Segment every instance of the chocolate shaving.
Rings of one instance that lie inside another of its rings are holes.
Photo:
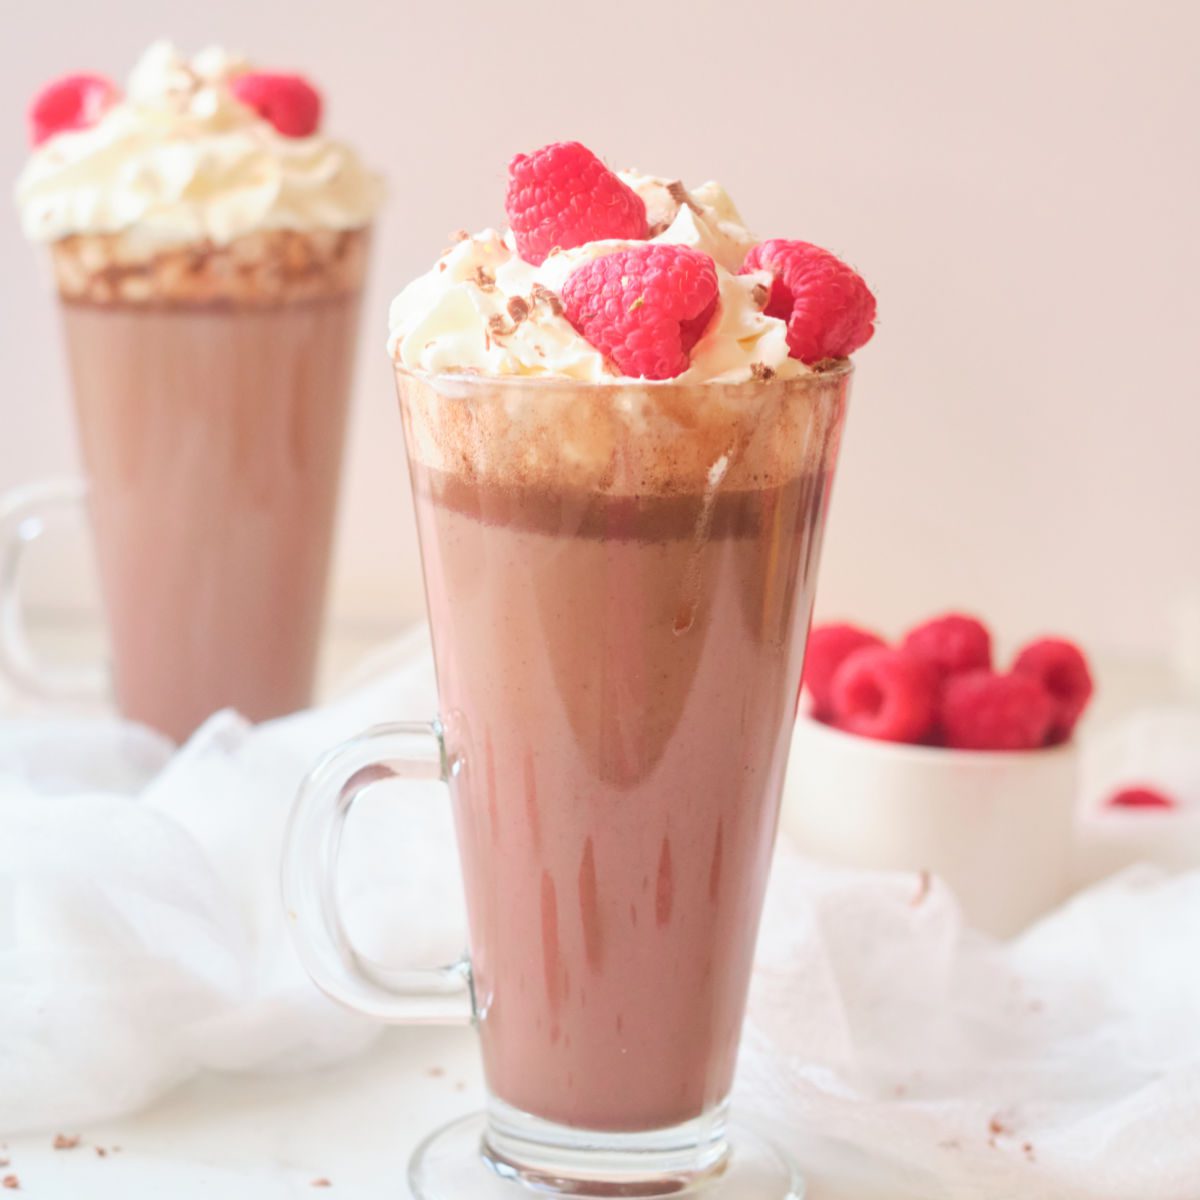
[[[756,283],[752,289],[751,294],[752,301],[760,310],[765,308],[769,298],[770,292],[766,286],[760,283]]]
[[[553,292],[540,283],[534,283],[532,287],[532,298],[535,304],[540,302],[545,304],[553,315],[558,316],[562,315],[563,309],[559,297]]]
[[[647,235],[648,240],[654,239],[666,231],[671,226],[669,221],[660,221],[649,227]]]
[[[672,199],[679,205],[686,205],[697,215],[702,215],[702,210],[692,199],[682,181],[676,180],[667,184],[667,190]]]
[[[513,332],[512,327],[507,326],[503,318],[500,314],[496,313],[489,316],[488,325],[490,333],[497,338],[509,335]]]
[[[507,304],[507,310],[511,319],[517,324],[526,319],[529,313],[529,304],[523,297],[515,296],[510,298]]]
[[[53,1146],[54,1150],[70,1150],[76,1148],[80,1142],[80,1137],[77,1135],[67,1135],[60,1133],[54,1137]]]
[[[494,290],[495,286],[495,278],[484,268],[481,266],[476,268],[475,272],[473,276],[473,280],[480,290],[486,292],[490,292]]]
[[[755,362],[750,365],[751,378],[758,382],[767,382],[774,378],[776,373],[775,370],[766,364],[759,362]]]

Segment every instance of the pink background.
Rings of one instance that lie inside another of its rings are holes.
[[[329,129],[354,140],[390,179],[368,307],[334,581],[334,619],[386,637],[422,611],[400,431],[384,349],[386,302],[402,283],[431,263],[450,229],[500,221],[505,162],[513,152],[564,136],[582,139],[612,162],[695,181],[721,179],[757,232],[815,240],[849,257],[877,290],[882,316],[876,341],[861,354],[856,399],[826,549],[819,609],[896,628],[928,611],[960,604],[989,614],[1008,641],[1047,627],[1076,632],[1105,653],[1149,655],[1167,650],[1176,613],[1200,608],[1200,401],[1195,380],[1198,256],[1200,10],[1190,3],[1017,0],[989,4],[947,0],[775,0],[765,3],[442,3],[207,0],[206,4],[76,1],[6,6],[0,20],[0,158],[14,178],[25,155],[22,108],[42,81],[72,68],[97,68],[123,79],[144,44],[166,33],[189,51],[218,39],[268,65],[306,70],[327,92]],[[0,488],[72,469],[75,459],[58,338],[45,269],[10,217],[0,223],[0,350],[10,383],[0,406]],[[29,574],[42,611],[70,615],[87,604],[77,560],[50,554]]]

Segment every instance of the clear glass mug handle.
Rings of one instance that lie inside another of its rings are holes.
[[[26,694],[48,700],[82,700],[99,698],[106,693],[108,672],[102,664],[67,666],[43,662],[33,650],[28,639],[20,593],[21,565],[25,550],[45,533],[49,516],[64,510],[82,511],[87,499],[87,485],[81,478],[47,481],[14,489],[0,498],[0,669],[15,687]]]
[[[451,964],[428,968],[394,968],[367,958],[355,949],[345,929],[337,903],[337,869],[342,833],[356,801],[369,787],[386,780],[448,782],[448,771],[441,729],[437,723],[395,723],[375,727],[329,752],[306,777],[292,810],[284,841],[281,882],[287,922],[302,963],[321,991],[350,1008],[386,1022],[406,1024],[462,1024],[473,1020],[474,1007],[470,966],[466,956]]]

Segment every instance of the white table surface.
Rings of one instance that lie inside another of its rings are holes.
[[[16,1195],[57,1200],[209,1200],[268,1200],[329,1195],[364,1200],[407,1200],[406,1166],[413,1149],[431,1130],[483,1104],[483,1086],[473,1032],[465,1029],[392,1029],[358,1060],[321,1072],[282,1076],[205,1075],[189,1082],[145,1112],[98,1126],[0,1140],[0,1177],[15,1173],[21,1186]],[[839,1147],[814,1143],[802,1155],[811,1200],[908,1200],[896,1188],[885,1167]],[[1163,693],[1162,671],[1126,665],[1111,668],[1104,708],[1110,712]],[[367,639],[344,637],[326,655],[324,676],[331,679],[361,654]],[[45,630],[42,643],[69,654],[95,642],[94,635],[75,629]],[[55,1133],[81,1136],[74,1149],[54,1149]]]

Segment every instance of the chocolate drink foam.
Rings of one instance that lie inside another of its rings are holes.
[[[148,256],[122,234],[75,234],[52,244],[51,253],[59,295],[66,302],[107,306],[187,308],[209,306],[265,308],[355,294],[363,286],[371,233],[366,229],[347,231],[266,231],[244,235],[222,246],[208,240],[163,248]]]
[[[825,372],[732,384],[637,383],[591,384],[574,381],[492,377],[460,373],[427,378],[397,369],[409,455],[433,471],[471,482],[528,491],[571,491],[612,496],[686,496],[776,488],[802,476],[820,473],[841,427],[852,368],[842,361]]]

